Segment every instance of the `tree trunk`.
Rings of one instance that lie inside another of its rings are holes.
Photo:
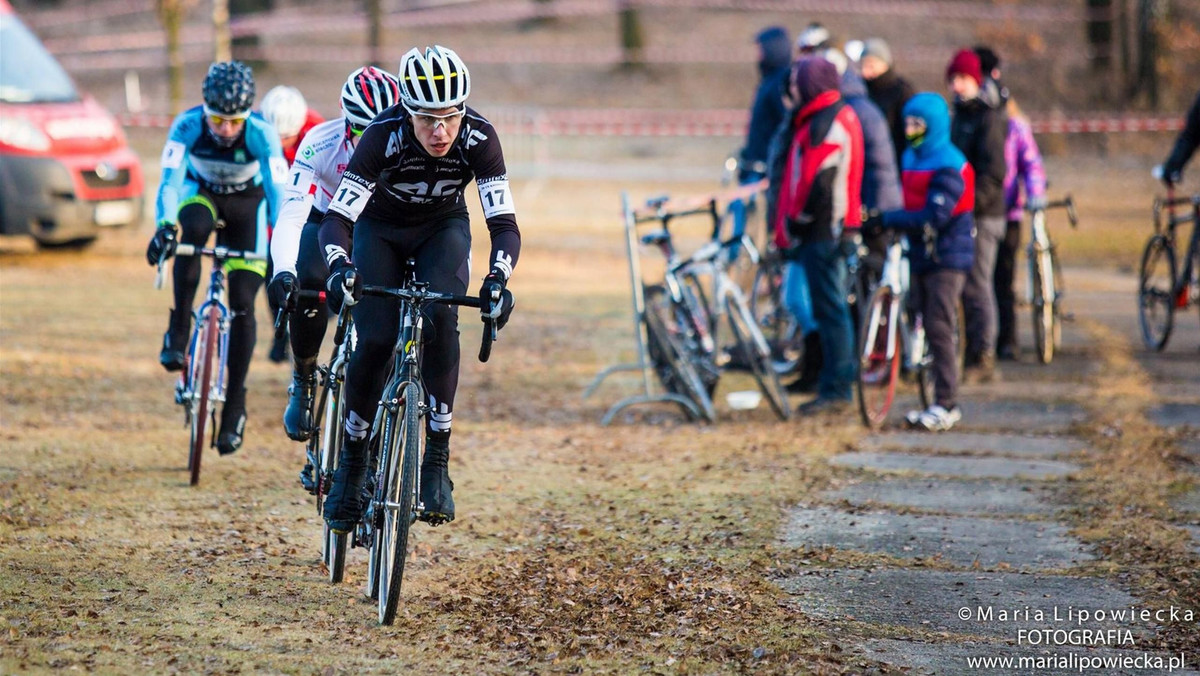
[[[365,0],[365,8],[368,20],[368,34],[367,38],[368,50],[368,63],[373,66],[386,69],[383,63],[382,42],[382,25],[383,21],[382,14],[381,0]]]
[[[230,28],[229,0],[213,0],[212,18],[214,35],[214,61],[221,62],[232,60],[232,48]]]
[[[182,25],[191,4],[188,0],[157,0],[156,5],[157,15],[166,35],[168,94],[169,113],[174,116],[183,109],[183,94],[184,64],[180,41]]]
[[[643,52],[644,44],[644,37],[638,12],[633,6],[631,0],[621,0],[620,7],[620,24],[622,56],[622,67],[628,69],[640,68],[644,66]]]

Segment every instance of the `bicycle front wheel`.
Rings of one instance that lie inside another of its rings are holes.
[[[881,286],[873,292],[867,305],[860,333],[858,369],[858,400],[861,419],[868,428],[877,429],[885,422],[893,402],[901,360],[900,311],[899,302],[889,287]]]
[[[789,420],[791,412],[786,393],[779,379],[779,375],[772,366],[770,350],[762,333],[758,329],[749,310],[743,302],[736,302],[733,297],[727,297],[725,304],[725,310],[728,317],[735,348],[739,350],[744,361],[750,365],[752,374],[778,417],[782,420]]]
[[[1052,361],[1055,347],[1054,339],[1056,318],[1055,313],[1055,291],[1051,253],[1048,249],[1043,248],[1034,243],[1030,251],[1031,310],[1036,352],[1040,363],[1048,364]]]
[[[644,288],[645,307],[644,320],[646,325],[648,344],[648,357],[665,391],[684,397],[693,402],[704,418],[710,422],[715,419],[715,411],[710,397],[685,346],[682,331],[675,319],[672,301],[666,289],[658,284]]]
[[[193,405],[193,414],[191,418],[191,432],[188,467],[190,472],[190,485],[197,485],[199,481],[202,453],[206,440],[206,429],[210,416],[212,402],[210,401],[213,379],[213,365],[217,349],[220,315],[218,307],[211,305],[203,316],[194,345],[192,357],[189,361],[192,377]]]
[[[410,528],[416,516],[417,471],[421,449],[420,388],[411,382],[404,387],[403,398],[398,410],[385,418],[383,439],[388,443],[382,481],[381,504],[376,507],[383,510],[383,529],[375,538],[375,546],[380,547],[378,574],[378,606],[380,624],[393,624],[396,615],[407,553]]]
[[[1163,351],[1172,330],[1175,301],[1174,292],[1177,275],[1175,253],[1171,242],[1161,234],[1156,234],[1148,241],[1143,254],[1139,276],[1139,321],[1144,343],[1149,350]]]

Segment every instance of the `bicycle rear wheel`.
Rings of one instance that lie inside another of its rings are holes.
[[[761,332],[754,323],[750,310],[741,302],[734,301],[734,297],[726,297],[725,308],[736,349],[740,351],[742,359],[751,366],[751,371],[760,388],[778,417],[782,420],[789,420],[791,412],[786,393],[779,379],[779,375],[772,366],[770,350]]]
[[[648,356],[662,385],[668,392],[682,396],[692,401],[705,419],[711,422],[715,419],[715,411],[711,400],[684,343],[684,337],[676,322],[671,299],[665,288],[659,285],[651,285],[644,288],[645,308],[644,320],[646,324],[648,343]]]
[[[399,410],[385,417],[383,438],[387,446],[382,482],[381,503],[376,507],[383,510],[383,531],[376,534],[375,546],[380,547],[378,594],[379,622],[390,626],[394,621],[398,605],[407,553],[410,527],[416,516],[417,470],[421,451],[420,388],[410,381],[404,388]]]
[[[213,379],[213,364],[217,348],[220,314],[217,306],[213,305],[208,308],[203,317],[195,340],[192,358],[189,363],[193,377],[192,383],[193,397],[193,414],[191,418],[191,432],[188,467],[190,472],[190,485],[197,485],[199,481],[202,453],[206,440],[206,426],[209,422],[211,407],[210,397]]]
[[[881,286],[874,291],[867,305],[861,330],[858,370],[858,400],[861,419],[868,428],[875,429],[881,426],[886,420],[894,399],[901,361],[900,312],[899,302],[889,287]]]
[[[1031,245],[1029,261],[1032,303],[1031,301],[1032,322],[1037,356],[1040,363],[1048,364],[1052,361],[1055,347],[1054,338],[1056,317],[1054,300],[1055,292],[1051,254],[1049,250],[1040,247],[1036,242]]]
[[[761,330],[771,350],[772,366],[777,373],[784,375],[792,372],[799,366],[801,355],[798,339],[798,324],[783,303],[783,273],[782,264],[776,260],[764,259],[756,272],[751,292],[750,303],[756,323]]]
[[[1150,237],[1143,254],[1139,275],[1139,321],[1144,343],[1149,350],[1163,351],[1172,330],[1175,301],[1174,294],[1177,273],[1175,255],[1172,244],[1161,233]]]

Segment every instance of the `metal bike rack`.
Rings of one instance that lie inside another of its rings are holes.
[[[668,202],[664,199],[659,202],[655,213],[640,213],[632,207],[627,190],[622,192],[621,200],[631,287],[635,344],[637,352],[637,362],[613,365],[600,371],[583,393],[583,398],[588,398],[610,374],[626,371],[640,371],[642,375],[642,392],[619,401],[609,408],[601,420],[601,425],[608,425],[619,411],[630,406],[647,403],[672,402],[680,405],[692,419],[704,419],[704,415],[691,400],[681,395],[666,392],[656,393],[651,383],[655,378],[648,357],[648,338],[644,320],[645,306],[637,229],[639,223],[655,221],[666,224],[671,218],[705,214],[712,218],[714,226],[713,238],[719,236],[717,230],[723,221],[721,216],[734,201],[745,199],[765,190],[767,184],[765,180],[714,195],[682,200],[670,200],[673,209],[665,209]]]
[[[679,404],[692,419],[702,418],[702,414],[692,401],[683,396],[667,392],[655,393],[651,384],[653,377],[648,357],[648,340],[644,319],[645,310],[639,249],[636,230],[639,219],[630,204],[628,193],[623,191],[621,195],[623,216],[632,295],[634,338],[637,354],[637,362],[619,364],[608,367],[599,372],[583,394],[583,398],[588,398],[608,376],[614,373],[628,371],[640,371],[642,375],[642,392],[619,401],[609,408],[601,420],[601,425],[607,426],[622,409],[635,405],[648,403],[671,402]],[[658,216],[644,218],[640,220],[658,220]]]

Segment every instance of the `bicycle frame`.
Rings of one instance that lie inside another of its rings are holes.
[[[880,281],[877,288],[887,288],[898,301],[892,304],[886,326],[900,327],[897,331],[889,331],[886,347],[886,362],[893,359],[897,349],[902,350],[904,368],[912,370],[919,366],[914,360],[915,351],[913,347],[923,341],[923,333],[919,313],[915,318],[914,326],[910,332],[906,309],[907,297],[911,279],[909,264],[905,251],[907,247],[903,238],[893,235],[887,247]],[[879,309],[873,309],[872,314],[865,319],[870,327],[864,344],[874,344],[880,322]]]
[[[1197,274],[1200,270],[1196,270],[1195,259],[1200,256],[1200,195],[1176,198],[1174,186],[1169,186],[1166,199],[1156,198],[1153,206],[1155,233],[1164,236],[1173,250],[1177,245],[1176,228],[1183,224],[1191,223],[1193,227],[1192,233],[1183,262],[1183,269],[1173,284],[1172,297],[1177,297],[1189,283],[1195,284]],[[1192,206],[1190,213],[1183,215],[1177,215],[1177,207],[1184,204]],[[1200,293],[1189,294],[1189,304],[1200,303]]]

